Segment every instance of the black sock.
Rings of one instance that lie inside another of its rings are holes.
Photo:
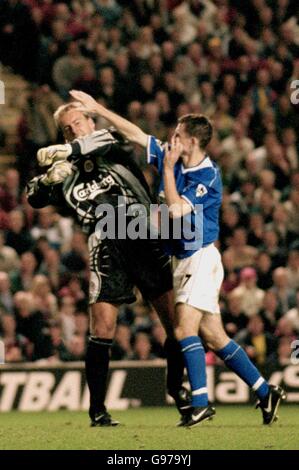
[[[164,346],[167,362],[167,389],[169,394],[175,399],[177,395],[182,386],[183,380],[184,368],[185,366],[184,359],[179,342],[174,338],[167,337]]]
[[[89,415],[92,420],[96,414],[106,410],[104,403],[105,399],[109,362],[109,352],[113,340],[94,337],[90,337],[87,348],[85,362],[86,379],[87,381],[90,393],[90,402]]]

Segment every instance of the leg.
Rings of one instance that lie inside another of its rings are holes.
[[[167,384],[167,390],[170,396],[174,398],[178,409],[181,414],[185,414],[190,409],[190,400],[188,394],[189,392],[182,386],[184,370],[185,366],[184,359],[179,342],[176,339],[174,335],[174,305],[173,292],[171,289],[151,302],[156,310],[167,335],[164,347],[167,361],[167,376],[166,380]]]
[[[150,300],[157,313],[166,332],[167,336],[164,347],[167,361],[167,391],[173,397],[180,412],[184,412],[182,408],[189,407],[188,391],[182,387],[184,370],[185,365],[180,345],[174,335],[174,301],[172,288],[173,284],[170,259],[164,252],[159,240],[137,240],[126,246],[126,265],[130,269],[132,278],[144,297]]]
[[[192,407],[203,407],[208,405],[208,398],[206,380],[205,353],[199,337],[197,333],[198,332],[202,316],[202,312],[192,306],[181,303],[176,305],[175,316],[175,331],[176,337],[180,343],[184,357],[185,363],[187,368],[188,376],[192,392]]]
[[[217,314],[206,313],[200,325],[200,332],[208,345],[225,363],[233,371],[249,385],[261,400],[268,396],[269,392],[269,387],[267,383],[260,374],[256,367],[252,363],[243,349],[226,335],[222,323],[221,316]]]
[[[208,397],[206,371],[205,356],[205,352],[200,339],[196,332],[198,332],[203,312],[189,305],[180,303],[176,305],[176,313],[175,332],[182,348],[187,369],[190,384],[192,392],[192,406],[186,420],[182,420],[180,425],[189,427],[194,426],[203,421],[211,419],[215,413],[215,409],[208,404]]]
[[[255,393],[260,400],[259,405],[263,411],[264,424],[270,424],[275,420],[278,407],[281,400],[285,398],[285,392],[279,387],[274,387],[268,384],[254,365],[250,360],[245,352],[235,341],[231,340],[226,334],[223,327],[220,314],[215,314],[205,313],[200,325],[200,333],[207,343],[208,346],[223,360],[227,367],[234,371]]]
[[[91,315],[90,322],[90,330],[91,334],[87,349],[85,365],[86,367],[86,377],[90,393],[90,405],[89,414],[92,421],[94,422],[96,416],[107,412],[104,404],[106,391],[106,386],[109,364],[109,359],[110,349],[115,332],[118,307],[114,305],[104,302],[99,302],[92,305],[90,311]]]
[[[168,337],[174,337],[174,304],[173,291],[169,290],[153,300],[151,302],[157,312],[158,315],[165,330]]]
[[[112,239],[99,240],[96,233],[90,235],[88,242],[90,258],[90,269],[89,300],[91,305],[90,330],[91,335],[86,354],[86,376],[90,392],[90,408],[89,413],[94,425],[114,425],[119,423],[113,421],[107,412],[104,404],[109,363],[109,359],[110,347],[115,333],[118,310],[118,305],[128,302],[129,303],[135,299],[132,290],[132,284],[128,279],[123,267],[121,255],[117,246]]]

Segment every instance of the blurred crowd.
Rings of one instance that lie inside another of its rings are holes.
[[[8,169],[0,182],[0,336],[6,345],[6,361],[80,360],[84,357],[88,326],[87,306],[88,255],[85,237],[66,214],[59,214],[51,207],[34,211],[25,200],[24,184],[37,170],[34,157],[37,149],[60,140],[52,118],[53,110],[68,98],[68,89],[75,88],[85,91],[110,108],[127,117],[147,132],[164,140],[170,138],[178,117],[189,112],[203,112],[211,118],[216,129],[208,153],[221,166],[224,188],[219,247],[223,255],[225,278],[221,293],[222,315],[227,332],[244,346],[250,356],[260,367],[290,363],[292,341],[299,337],[299,81],[299,32],[297,0],[188,0],[117,0],[2,0],[0,7],[0,60],[32,83],[18,127],[17,167]],[[121,307],[112,355],[113,359],[152,359],[163,356],[164,332],[155,312],[138,296],[137,303]],[[152,191],[156,191],[158,178],[154,170],[146,166],[143,153],[136,148],[136,155]],[[207,353],[208,363],[216,363],[213,354]],[[99,119],[98,128],[108,124]]]

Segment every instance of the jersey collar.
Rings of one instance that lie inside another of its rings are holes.
[[[182,162],[181,165],[181,169],[183,174],[190,172],[192,172],[197,171],[206,168],[214,167],[211,161],[209,156],[206,154],[204,158],[199,165],[193,167],[185,168]]]

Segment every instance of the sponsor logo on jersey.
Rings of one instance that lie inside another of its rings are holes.
[[[84,201],[88,199],[94,199],[98,195],[105,192],[109,191],[112,186],[116,184],[112,176],[108,175],[98,182],[94,180],[88,183],[82,183],[76,186],[75,187],[73,193],[77,201]]]
[[[207,189],[203,184],[199,184],[196,189],[196,197],[203,197],[206,193],[207,195],[208,190]]]

